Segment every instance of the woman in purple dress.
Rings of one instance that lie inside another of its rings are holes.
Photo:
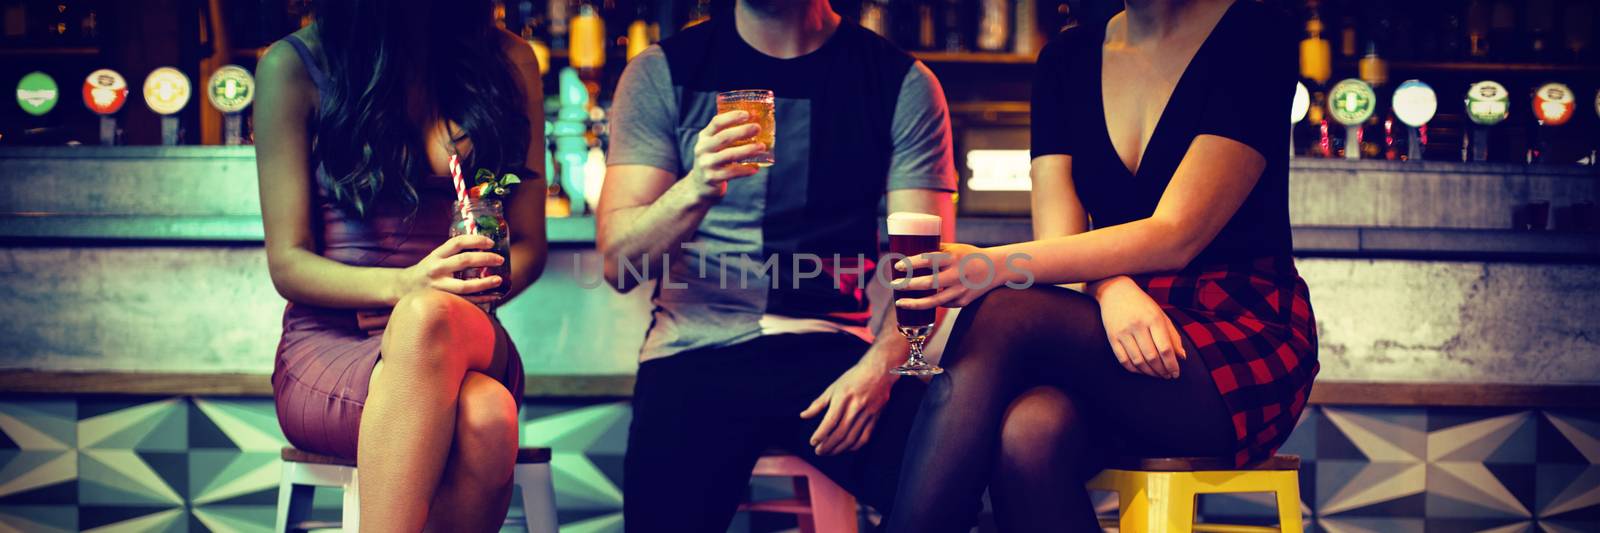
[[[542,93],[535,56],[525,42],[495,26],[490,0],[458,0],[394,4],[378,0],[319,0],[314,24],[273,45],[259,63],[256,139],[267,256],[273,282],[288,303],[273,379],[279,421],[288,440],[300,449],[358,460],[363,531],[493,531],[506,516],[518,438],[517,411],[522,392],[522,364],[502,326],[476,304],[494,301],[488,289],[504,287],[508,299],[535,281],[546,255],[542,177],[527,169],[544,169]],[[487,237],[448,237],[455,193],[447,171],[451,156],[459,156],[468,177],[479,168],[518,174],[523,181],[504,202],[511,233],[509,276],[457,280],[459,270],[504,264]]]

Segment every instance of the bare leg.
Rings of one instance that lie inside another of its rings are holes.
[[[380,369],[373,374],[360,425],[357,453],[360,470],[362,531],[384,532],[421,531],[425,522],[455,434],[458,396],[468,370],[487,368],[491,363],[494,332],[488,318],[472,304],[459,297],[432,289],[408,294],[397,303],[384,334]]]
[[[454,441],[442,480],[433,500],[427,530],[445,532],[496,532],[503,523],[509,506],[512,476],[518,444],[517,406],[510,392],[499,382],[482,373],[469,370],[462,384],[457,407]]]
[[[1100,531],[1083,483],[1098,462],[1089,442],[1090,429],[1075,402],[1060,389],[1049,386],[1038,386],[1024,392],[1013,401],[1006,412],[1001,431],[1000,451],[989,485],[995,519],[1001,531]]]

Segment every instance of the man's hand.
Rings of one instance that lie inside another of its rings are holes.
[[[697,193],[702,198],[719,198],[725,195],[728,181],[752,175],[760,170],[758,166],[736,163],[742,160],[761,154],[771,148],[757,142],[735,144],[758,135],[761,125],[749,122],[750,114],[744,111],[730,111],[713,117],[709,124],[699,132],[694,150],[694,165],[687,177],[688,182],[697,186]]]
[[[870,354],[843,374],[820,395],[799,417],[808,420],[826,412],[819,426],[809,441],[818,455],[831,455],[858,450],[868,442],[879,415],[888,400],[897,376],[889,373],[888,368],[871,362],[879,360]]]

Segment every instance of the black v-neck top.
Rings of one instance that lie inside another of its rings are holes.
[[[1297,79],[1296,48],[1288,19],[1255,1],[1237,0],[1223,15],[1182,74],[1141,157],[1136,173],[1130,173],[1113,146],[1107,130],[1101,79],[1105,25],[1080,26],[1062,32],[1040,52],[1032,98],[1032,157],[1056,154],[1072,155],[1071,174],[1076,190],[1095,227],[1100,228],[1135,221],[1152,215],[1172,176],[1197,135],[1216,135],[1240,142],[1260,152],[1267,163],[1252,192],[1221,231],[1190,264],[1190,268],[1270,256],[1288,256],[1292,250],[1288,209],[1288,161],[1291,105]]]

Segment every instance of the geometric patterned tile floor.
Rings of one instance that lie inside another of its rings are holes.
[[[1480,532],[1600,532],[1600,413],[1556,410],[1313,406],[1307,412],[1282,452],[1302,456],[1301,489],[1308,530],[1333,533]],[[0,532],[101,532],[270,531],[274,510],[282,439],[270,399],[42,397],[0,397]],[[522,411],[523,445],[552,447],[556,451],[552,465],[562,531],[582,533],[620,531],[622,456],[630,414],[627,402],[529,404]],[[1206,519],[1267,523],[1272,515],[1271,501],[1257,494],[1203,497],[1199,509]],[[781,517],[740,514],[734,531],[771,531],[793,527]],[[337,519],[338,492],[319,491],[315,513],[322,519]],[[753,489],[762,495],[783,489],[760,483]]]

